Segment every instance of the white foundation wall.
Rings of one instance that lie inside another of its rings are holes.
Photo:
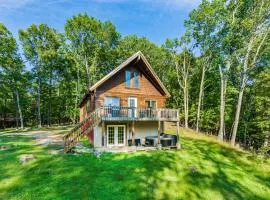
[[[157,136],[158,134],[158,122],[154,121],[155,122],[147,121],[145,122],[135,122],[135,139],[143,139],[148,136]],[[129,128],[127,137],[128,139],[132,139],[131,126]]]
[[[102,127],[100,126],[95,126],[94,129],[94,147],[102,147]]]
[[[146,136],[157,136],[158,134],[158,122],[156,121],[135,121],[135,139],[141,139],[141,142],[143,142]],[[95,126],[94,131],[94,147],[102,147],[102,127],[100,126]],[[125,125],[126,129],[126,136],[127,140],[130,139],[132,139],[132,131],[131,124],[127,125],[129,124],[122,122],[124,123],[116,123],[119,125]],[[107,130],[107,125],[117,125],[114,123],[106,123],[105,128],[106,132]],[[105,136],[107,135],[105,132]]]

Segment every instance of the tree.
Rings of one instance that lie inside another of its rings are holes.
[[[102,22],[92,17],[90,17],[86,14],[80,14],[67,20],[65,27],[65,34],[67,41],[67,52],[74,61],[76,68],[76,76],[77,81],[75,86],[77,93],[75,97],[74,106],[76,109],[80,99],[80,98],[87,89],[90,88],[93,83],[104,74],[109,72],[115,62],[113,57],[111,56],[118,42],[120,36],[115,27],[110,21]],[[86,74],[86,77],[83,75]],[[78,115],[77,113],[74,115]]]
[[[37,82],[37,104],[38,114],[37,112],[38,120],[38,125],[40,128],[42,123],[41,114],[41,91],[42,85],[46,78],[46,71],[48,68],[50,72],[49,78],[51,84],[52,76],[52,67],[54,67],[55,60],[57,56],[57,50],[60,45],[60,40],[58,35],[55,29],[50,28],[47,24],[34,25],[34,24],[25,30],[19,30],[19,38],[22,44],[25,56],[28,61],[33,67],[33,75]]]
[[[16,102],[16,113],[18,112],[19,114],[20,122],[20,126],[23,130],[24,124],[24,123],[22,111],[20,102],[20,98],[19,89],[24,66],[19,54],[17,44],[15,39],[12,35],[10,31],[2,24],[0,22],[0,71],[2,71],[1,81],[6,85],[6,89],[10,90],[13,93],[14,97],[14,102]],[[16,119],[17,121],[17,116]]]
[[[216,11],[219,4],[215,4],[211,5],[211,3],[207,1],[203,1],[198,8],[193,10],[189,15],[189,19],[185,21],[185,25],[187,28],[186,35],[188,35],[194,43],[194,48],[199,48],[202,59],[200,63],[201,71],[201,75],[199,95],[197,108],[196,125],[196,131],[198,132],[200,128],[201,109],[202,105],[202,100],[204,92],[205,76],[207,71],[211,65],[211,58],[214,53],[215,43],[214,45],[215,36],[213,33],[215,30],[217,23],[217,19],[215,16]]]
[[[144,37],[139,37],[135,35],[131,35],[125,37],[120,40],[118,45],[116,49],[117,64],[120,64],[126,59],[138,51],[141,51],[145,56],[149,62],[161,79],[166,86],[170,89],[171,89],[170,84],[168,84],[169,79],[168,78],[168,74],[173,68],[171,67],[171,63],[168,63],[168,56],[166,50],[163,48],[158,46]]]
[[[236,137],[239,121],[240,113],[241,109],[244,90],[249,79],[249,73],[259,64],[260,56],[266,43],[266,39],[269,37],[270,27],[269,17],[270,11],[269,13],[270,2],[262,0],[254,0],[250,5],[245,2],[239,2],[241,9],[241,13],[237,19],[239,25],[237,28],[237,32],[242,33],[241,37],[242,45],[239,49],[237,53],[238,61],[241,67],[241,76],[240,85],[236,110],[231,141],[231,144],[234,145]]]
[[[185,122],[185,127],[188,128],[189,107],[189,83],[190,69],[193,55],[191,53],[188,49],[184,40],[185,39],[184,37],[182,41],[176,40],[178,39],[171,40],[167,40],[165,46],[170,53],[173,60],[174,61],[175,71],[177,77],[177,81],[180,88],[182,89],[183,93],[184,108]],[[182,51],[183,52],[179,53],[178,53],[181,49]]]

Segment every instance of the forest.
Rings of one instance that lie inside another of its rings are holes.
[[[26,127],[36,127],[69,124],[76,124],[79,120],[79,111],[78,104],[88,88],[130,56],[138,51],[142,51],[171,94],[170,98],[167,103],[169,107],[180,109],[181,125],[207,134],[216,135],[220,141],[227,141],[234,145],[239,145],[252,151],[270,154],[270,23],[270,0],[204,0],[198,7],[190,12],[189,17],[185,22],[186,33],[176,38],[168,38],[161,46],[150,41],[145,37],[139,37],[135,35],[122,36],[111,21],[101,21],[84,13],[68,18],[63,26],[65,31],[60,32],[46,24],[33,24],[25,29],[18,30],[18,40],[14,37],[5,24],[0,23],[0,128],[16,127],[22,129]]]

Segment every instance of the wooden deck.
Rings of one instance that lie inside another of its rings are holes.
[[[170,109],[160,108],[156,109],[148,108],[121,107],[99,107],[91,113],[83,120],[68,133],[63,137],[64,142],[65,152],[71,151],[74,146],[79,142],[81,137],[86,134],[102,121],[102,139],[103,137],[102,143],[105,144],[104,138],[105,134],[105,121],[132,121],[131,125],[132,127],[132,144],[135,145],[135,134],[134,127],[135,121],[158,121],[158,145],[160,142],[161,125],[162,121],[176,121],[179,127],[179,109]],[[179,130],[177,134],[179,134]],[[126,149],[130,149],[129,147]]]
[[[101,107],[100,110],[100,114],[103,121],[175,121],[173,122],[179,121],[179,110],[177,109],[159,108],[155,109],[151,108],[144,108],[124,107]]]

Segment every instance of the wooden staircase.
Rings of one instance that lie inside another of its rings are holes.
[[[100,111],[101,110],[97,109],[91,113],[89,113],[91,114],[72,129],[72,130],[63,137],[64,143],[64,150],[66,153],[71,151],[74,146],[78,143],[79,143],[81,137],[86,134],[90,131],[97,125],[99,124],[101,120]]]

